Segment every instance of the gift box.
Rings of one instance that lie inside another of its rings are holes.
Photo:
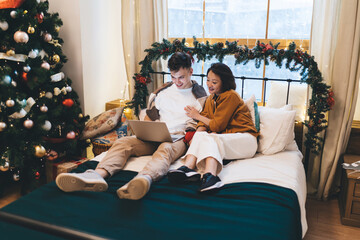
[[[45,166],[46,164],[46,174],[47,182],[50,182],[55,180],[57,176],[61,173],[67,173],[75,169],[81,164],[89,160],[88,158],[83,158],[71,160],[69,160],[65,158],[61,158],[55,161],[51,161],[47,160]]]
[[[129,103],[129,100],[119,99],[115,99],[117,100],[113,100],[109,102],[106,102],[105,107],[105,109],[106,111],[112,109],[120,107],[125,107],[127,103],[128,101]]]

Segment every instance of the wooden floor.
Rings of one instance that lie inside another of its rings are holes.
[[[328,201],[320,201],[312,199],[308,199],[306,205],[308,226],[308,230],[305,236],[304,240],[353,240],[360,239],[360,228],[345,226],[341,224],[340,220],[340,216],[338,204],[338,200],[335,198]],[[0,198],[0,208],[4,207],[14,201],[20,197],[20,188],[18,184],[14,184],[14,185],[10,187],[6,193],[6,197]]]

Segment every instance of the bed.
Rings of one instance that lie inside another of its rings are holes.
[[[306,189],[304,169],[302,163],[302,154],[298,151],[296,146],[289,146],[287,150],[271,155],[257,154],[254,158],[234,161],[227,164],[220,176],[226,185],[221,191],[214,195],[202,195],[196,193],[197,184],[189,184],[178,187],[170,184],[166,177],[154,184],[145,198],[139,201],[122,200],[118,199],[115,193],[118,187],[124,184],[134,176],[151,158],[148,156],[130,159],[124,170],[108,180],[109,190],[103,193],[84,192],[70,193],[64,193],[57,188],[54,182],[48,184],[23,197],[2,209],[2,213],[9,213],[46,223],[94,235],[86,239],[93,239],[97,236],[107,239],[228,239],[236,238],[249,239],[300,239],[305,235],[307,228],[305,212]],[[62,239],[58,231],[51,231],[48,226],[35,227],[17,222],[11,223],[7,222],[0,222],[0,231],[3,239]],[[104,155],[104,152],[93,160],[83,164],[75,171],[80,172],[88,168],[94,168]],[[66,238],[83,239],[76,235],[66,235]],[[180,159],[170,167],[174,168],[182,164]]]

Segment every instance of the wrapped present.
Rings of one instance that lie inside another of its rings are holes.
[[[46,164],[46,174],[47,182],[50,182],[55,180],[57,176],[61,173],[67,173],[78,167],[81,164],[89,160],[88,158],[81,158],[73,160],[69,160],[65,158],[59,158],[55,161],[53,161],[47,160],[45,166]]]
[[[105,110],[108,111],[108,110],[120,107],[125,107],[128,101],[129,103],[129,100],[127,100],[121,99],[117,99],[106,103],[105,106]]]

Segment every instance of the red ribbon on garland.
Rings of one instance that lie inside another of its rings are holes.
[[[26,0],[0,0],[0,9],[13,8],[17,8]]]

